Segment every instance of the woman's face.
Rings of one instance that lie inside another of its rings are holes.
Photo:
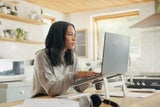
[[[65,38],[65,49],[69,49],[73,50],[75,47],[76,43],[76,39],[75,32],[74,28],[70,25],[71,26],[68,26]]]

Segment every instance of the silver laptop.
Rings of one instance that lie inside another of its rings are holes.
[[[103,75],[104,75],[109,78],[111,78],[118,75],[125,74],[123,73],[127,72],[128,64],[129,52],[130,42],[130,38],[131,37],[118,34],[113,33],[105,32],[104,38],[103,55],[102,61],[101,72],[100,74],[93,77],[83,78],[85,79],[80,79],[76,81],[71,85],[76,86],[86,83],[96,80],[98,80],[102,79]]]

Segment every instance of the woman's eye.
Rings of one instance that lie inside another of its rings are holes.
[[[75,35],[71,33],[70,33],[66,35],[73,36]]]

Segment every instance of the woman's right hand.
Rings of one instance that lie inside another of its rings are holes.
[[[99,73],[92,71],[78,71],[77,76],[79,78],[84,78],[92,76],[95,76],[99,74]]]

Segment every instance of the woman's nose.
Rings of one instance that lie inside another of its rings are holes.
[[[74,36],[72,40],[76,41],[76,37]]]

